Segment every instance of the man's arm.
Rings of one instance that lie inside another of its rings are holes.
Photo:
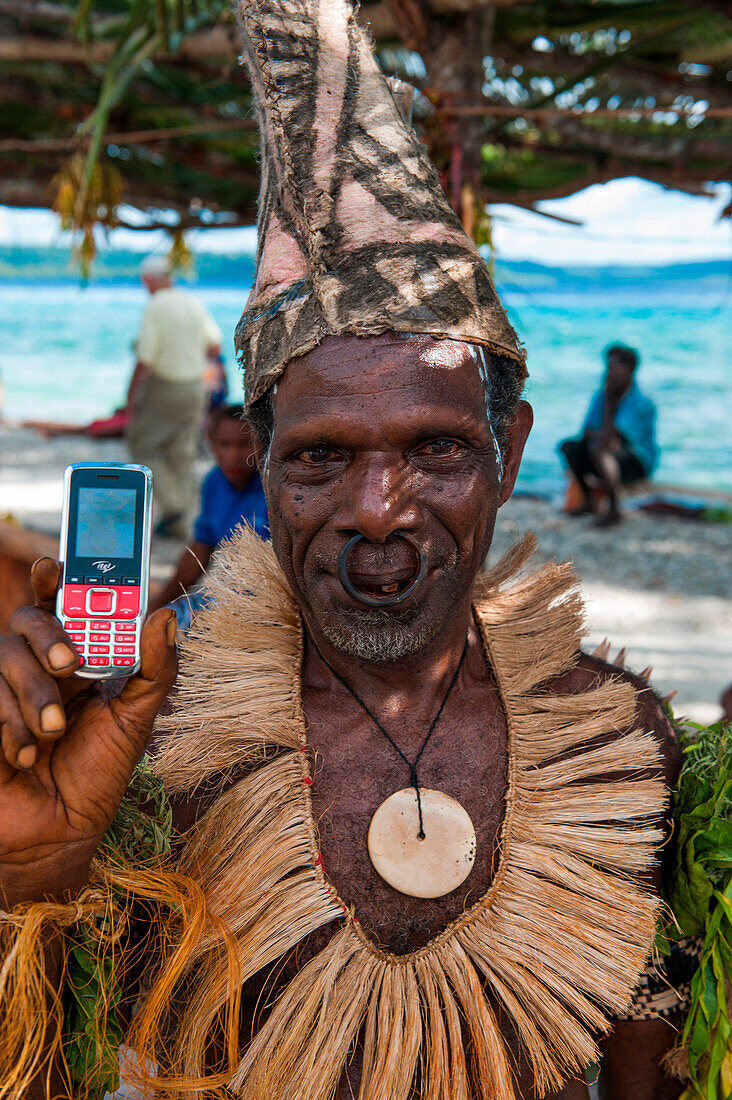
[[[582,428],[582,438],[586,440],[596,435],[602,424],[604,403],[603,402],[603,391],[596,391],[593,395]]]
[[[125,408],[129,410],[133,408],[136,394],[144,380],[149,374],[149,369],[143,362],[138,360],[133,371],[128,388],[125,404]]]
[[[663,1059],[678,1040],[678,1022],[660,1019],[619,1020],[602,1044],[602,1066],[600,1078],[600,1100],[676,1100],[684,1090],[684,1083],[667,1076],[662,1066]]]
[[[676,1100],[683,1090],[678,1081],[668,1078],[663,1070],[662,1060],[677,1042],[678,1032],[670,1023],[658,1019],[616,1020],[613,1029],[601,1043],[602,1057],[600,1081],[601,1100]],[[645,680],[623,669],[590,655],[582,654],[575,668],[553,681],[551,688],[573,694],[589,690],[610,678],[620,678],[630,683],[637,693],[634,727],[646,730],[656,738],[660,752],[662,777],[669,790],[675,786],[681,766],[681,753],[676,734],[661,702]],[[662,883],[662,869],[659,863],[649,877],[649,882],[660,894]]]
[[[206,543],[193,539],[184,549],[177,564],[175,573],[165,585],[162,590],[150,604],[150,611],[158,609],[185,594],[190,587],[197,582],[207,566],[215,547]]]
[[[206,342],[206,355],[209,360],[214,360],[220,358],[223,335],[220,327],[205,307],[199,301]]]
[[[5,993],[0,1013],[0,1080],[20,1100],[67,1094],[52,1077],[47,1089],[42,1064],[52,1064],[58,1036],[53,1022],[36,1044],[26,1047],[25,1035],[43,1021],[42,995],[52,999],[63,974],[63,929],[78,918],[76,907],[66,908],[85,886],[94,852],[116,813],[136,763],[144,751],[155,718],[175,676],[175,620],[169,611],[149,619],[142,632],[142,669],[113,700],[105,700],[90,681],[78,680],[79,658],[53,612],[60,573],[58,563],[42,557],[30,573],[36,604],[16,611],[10,622],[10,635],[0,641],[0,907],[4,911],[1,944]],[[43,940],[13,952],[29,922],[43,918]],[[45,986],[34,977],[34,966],[42,964],[48,981]],[[17,905],[32,907],[8,915]]]
[[[148,303],[143,314],[139,335],[135,344],[136,356],[136,365],[128,388],[127,401],[127,408],[132,409],[135,398],[143,382],[154,370],[155,365],[158,361],[161,344],[161,336],[164,325],[159,306],[154,295]]]
[[[619,1019],[601,1044],[602,1054],[600,1093],[602,1100],[676,1100],[684,1090],[684,1084],[666,1075],[662,1062],[678,1040],[680,1019]],[[637,677],[624,673],[638,690],[637,724],[657,737],[662,758],[663,777],[670,790],[676,785],[681,765],[681,753],[676,734],[663,706],[646,682]],[[659,864],[652,876],[653,885],[660,893],[662,886],[662,868]],[[670,833],[671,825],[669,820],[666,827]]]

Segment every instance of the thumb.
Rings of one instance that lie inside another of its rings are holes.
[[[59,563],[50,557],[41,557],[34,562],[31,567],[31,583],[34,596],[35,606],[53,613],[55,609],[55,599],[60,580],[61,571]]]
[[[175,613],[164,607],[149,617],[143,628],[141,638],[141,667],[139,673],[130,679],[118,697],[110,701],[110,709],[121,726],[132,726],[137,735],[143,734],[147,738],[153,723],[174,681],[177,670],[177,657],[175,644],[177,623]]]

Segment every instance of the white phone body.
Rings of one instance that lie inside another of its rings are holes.
[[[141,630],[147,613],[153,500],[151,471],[143,465],[116,463],[76,463],[66,467],[59,555],[62,571],[62,581],[57,595],[56,614],[77,650],[82,661],[78,676],[99,680],[126,677],[139,671]]]

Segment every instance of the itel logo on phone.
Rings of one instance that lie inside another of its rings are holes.
[[[116,565],[108,561],[101,560],[93,562],[94,568],[103,574],[109,573],[115,569]]]

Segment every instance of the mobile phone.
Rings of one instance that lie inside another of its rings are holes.
[[[81,667],[78,675],[93,679],[119,678],[135,673],[140,668],[140,634],[147,610],[152,516],[152,473],[147,467],[133,464],[101,463],[78,463],[67,466],[64,476],[64,494],[59,556],[62,568],[62,581],[57,597],[56,614],[80,655]]]

